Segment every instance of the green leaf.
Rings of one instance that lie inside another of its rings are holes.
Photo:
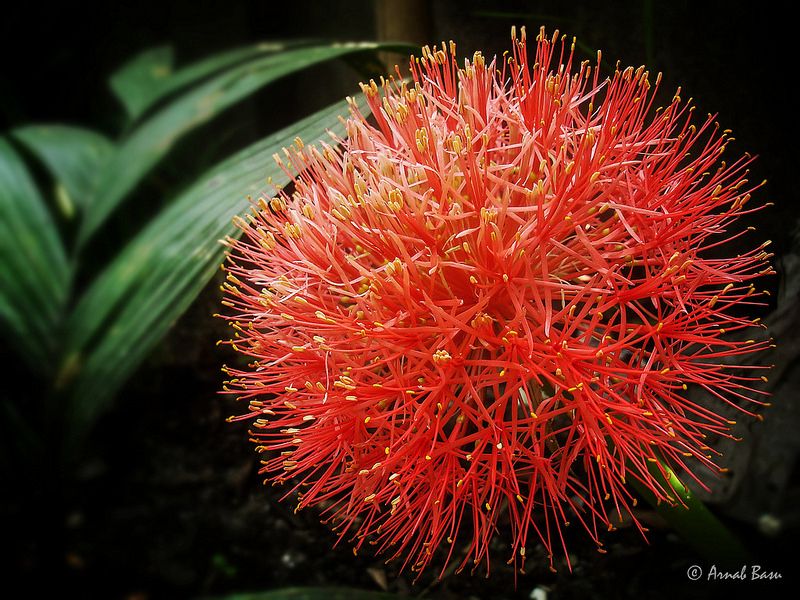
[[[298,587],[296,588],[286,588],[264,592],[240,593],[217,597],[212,600],[386,600],[399,598],[396,595],[375,591],[338,587]]]
[[[156,82],[143,93],[137,114],[131,116],[135,119],[143,114],[159,101],[186,88],[198,83],[214,74],[243,62],[260,56],[272,54],[305,44],[300,41],[276,41],[262,43],[255,45],[219,53],[186,66],[175,72],[171,75]]]
[[[51,366],[51,356],[59,333],[58,329],[69,283],[69,271],[67,261],[56,226],[38,189],[22,159],[6,138],[0,136],[0,329],[8,338],[11,345],[19,350],[35,371],[47,371]]]
[[[328,128],[342,134],[342,127],[336,116],[347,113],[346,105],[340,102],[272,135],[220,164],[168,205],[123,251],[97,279],[80,301],[69,322],[65,360],[77,373],[73,386],[73,404],[70,411],[71,429],[76,436],[82,434],[102,411],[109,400],[218,270],[226,250],[218,240],[238,233],[231,220],[234,215],[244,213],[250,205],[245,195],[256,194],[265,187],[265,179],[271,176],[275,185],[288,183],[288,177],[274,162],[272,155],[298,136],[309,141],[320,139]]]
[[[63,125],[34,125],[15,129],[12,133],[13,137],[26,148],[47,167],[57,184],[56,194],[59,207],[65,218],[72,218],[77,210],[85,210],[90,203],[96,187],[99,173],[114,149],[113,143],[104,136],[91,130]]]
[[[173,60],[171,48],[155,48],[144,52],[125,65],[110,77],[110,85],[114,91],[121,95],[117,88],[124,87],[129,80],[128,86],[133,88],[131,97],[135,106],[127,106],[129,119],[134,122],[159,101],[216,73],[237,64],[263,55],[272,54],[294,47],[310,44],[313,40],[287,40],[266,42],[222,52],[198,61],[173,72]],[[141,70],[159,73],[167,72],[166,76],[152,77],[143,77],[139,79],[140,85],[135,85],[138,75]],[[149,57],[153,59],[153,64],[147,66]],[[164,65],[169,64],[168,68],[159,67],[159,63]],[[162,61],[157,60],[161,53]],[[169,56],[163,55],[169,50]]]
[[[169,77],[172,73],[174,57],[173,49],[167,45],[146,50],[133,58],[116,71],[110,78],[110,87],[125,108],[130,120],[135,120],[151,104],[153,96],[157,95],[157,91]]]
[[[119,150],[104,171],[93,210],[87,214],[79,234],[79,245],[84,244],[98,229],[126,196],[161,158],[165,156],[179,139],[193,129],[209,121],[227,108],[264,86],[290,73],[304,69],[318,63],[355,52],[379,48],[377,43],[316,46],[290,50],[248,61],[225,71],[179,96],[142,124],[121,144]]]

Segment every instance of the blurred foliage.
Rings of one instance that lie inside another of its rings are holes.
[[[295,42],[267,43],[225,52],[176,69],[171,47],[158,47],[136,56],[111,76],[110,87],[125,109],[124,129],[115,139],[87,128],[56,124],[22,126],[0,135],[0,336],[43,385],[44,398],[34,398],[36,386],[24,394],[3,394],[0,424],[10,456],[41,457],[45,449],[73,458],[83,439],[129,377],[214,275],[225,253],[219,239],[236,235],[231,218],[248,210],[247,194],[258,194],[270,177],[275,185],[286,185],[289,177],[275,165],[272,155],[298,137],[312,143],[330,131],[342,133],[338,117],[347,111],[344,101],[323,109],[240,150],[210,169],[197,168],[183,175],[183,185],[157,202],[157,212],[136,223],[125,223],[135,234],[97,245],[112,217],[129,219],[124,207],[179,143],[230,108],[280,78],[341,57],[373,67],[377,51],[408,51],[412,48],[396,44]]]

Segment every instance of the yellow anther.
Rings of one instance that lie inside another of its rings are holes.
[[[426,128],[421,128],[416,130],[415,134],[416,142],[417,147],[420,152],[424,152],[428,147],[428,133]]]
[[[302,236],[302,230],[299,225],[294,223],[286,222],[284,225],[284,232],[287,237],[298,239]]]
[[[259,243],[265,250],[270,251],[274,250],[276,246],[276,241],[274,235],[270,232],[266,232],[262,238]]]
[[[398,189],[394,189],[389,192],[388,196],[388,200],[387,204],[392,211],[397,212],[402,208],[404,204],[404,200],[402,192]]]
[[[286,210],[287,205],[284,199],[276,196],[270,200],[270,206],[273,211],[278,212],[282,212]]]
[[[440,349],[433,353],[432,358],[433,362],[438,366],[442,366],[447,364],[453,359],[447,350]]]
[[[497,216],[497,210],[493,208],[488,209],[483,206],[480,211],[481,219],[485,224],[491,223],[495,221]]]
[[[491,316],[483,312],[479,312],[471,321],[472,327],[478,328],[484,326],[492,324],[494,320]]]

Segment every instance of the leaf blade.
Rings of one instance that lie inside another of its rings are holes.
[[[122,144],[105,171],[99,185],[97,202],[82,224],[78,240],[79,246],[85,244],[127,195],[184,134],[208,121],[248,95],[281,77],[316,64],[355,52],[378,49],[381,45],[370,43],[361,44],[314,46],[300,48],[246,62],[231,69],[194,88],[165,107],[135,130]]]
[[[47,369],[55,344],[55,339],[67,293],[69,282],[68,262],[54,221],[22,158],[5,137],[0,137],[0,328],[20,351],[31,367],[38,371]]]
[[[272,177],[275,184],[285,184],[289,178],[273,161],[273,154],[298,136],[311,141],[324,137],[325,130],[344,131],[337,117],[347,111],[345,103],[337,103],[295,124],[280,131],[238,153],[207,173],[201,180],[178,197],[139,234],[101,275],[82,298],[72,316],[68,330],[66,362],[81,364],[81,370],[73,384],[72,429],[78,436],[88,428],[107,402],[217,271],[226,250],[217,240],[238,234],[231,221],[234,215],[243,213],[250,205],[244,195],[260,191],[265,177]]]
[[[314,40],[276,40],[224,51],[199,60],[175,70],[172,54],[162,67],[167,71],[164,77],[154,78],[139,89],[133,106],[128,108],[129,120],[134,121],[138,119],[160,101],[177,92],[200,82],[210,76],[236,64],[265,55],[312,43]],[[154,48],[145,51],[124,65],[110,77],[109,84],[115,94],[119,96],[119,80],[129,77],[130,66],[138,60],[145,58],[151,53],[157,53],[160,49]]]
[[[76,210],[85,210],[90,204],[96,188],[100,171],[114,150],[114,145],[108,138],[94,131],[82,128],[57,124],[51,125],[31,125],[18,128],[12,131],[11,135],[37,158],[49,171],[55,180],[63,187],[64,195],[59,205],[65,218],[71,218]]]
[[[168,79],[172,72],[174,61],[174,50],[169,46],[161,46],[150,48],[133,57],[113,73],[108,82],[112,91],[125,109],[129,119],[134,120],[144,112],[151,103],[153,97],[164,82]]]

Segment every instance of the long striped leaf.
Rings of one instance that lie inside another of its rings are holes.
[[[220,164],[172,202],[134,239],[100,276],[81,300],[71,319],[67,341],[69,352],[64,361],[78,374],[73,384],[73,404],[71,408],[71,430],[79,436],[104,408],[108,401],[217,271],[225,250],[218,240],[228,235],[237,235],[230,219],[248,208],[247,194],[254,194],[263,188],[265,178],[272,177],[275,184],[286,184],[287,176],[275,165],[272,155],[298,136],[308,141],[314,141],[324,136],[326,129],[342,133],[337,116],[346,113],[345,103],[338,103],[274,134]]]
[[[114,149],[113,143],[104,136],[96,132],[82,128],[56,124],[54,125],[32,125],[16,129],[11,133],[15,139],[23,145],[47,167],[56,182],[56,198],[62,214],[67,219],[72,218],[77,210],[83,211],[89,206],[97,184],[99,174]]]
[[[134,122],[160,101],[223,70],[248,60],[305,45],[309,45],[311,41],[288,40],[265,42],[216,54],[188,65],[173,72],[171,52],[168,59],[162,55],[164,48],[158,48],[146,51],[127,63],[118,71],[111,76],[110,83],[112,89],[126,107],[129,119]]]
[[[380,48],[379,44],[369,43],[304,47],[274,54],[239,64],[215,76],[172,101],[133,131],[104,170],[92,211],[87,214],[79,234],[79,244],[85,243],[98,229],[126,196],[183,135],[218,115],[225,109],[278,78],[321,62],[363,50]]]
[[[7,336],[9,344],[20,351],[34,370],[45,373],[52,367],[51,360],[69,282],[68,264],[56,226],[41,194],[18,153],[6,138],[0,137],[0,329]]]
[[[158,95],[158,91],[172,74],[174,58],[174,53],[172,48],[167,45],[148,49],[135,56],[116,71],[111,77],[109,81],[110,86],[115,95],[125,108],[131,122],[141,115]]]

